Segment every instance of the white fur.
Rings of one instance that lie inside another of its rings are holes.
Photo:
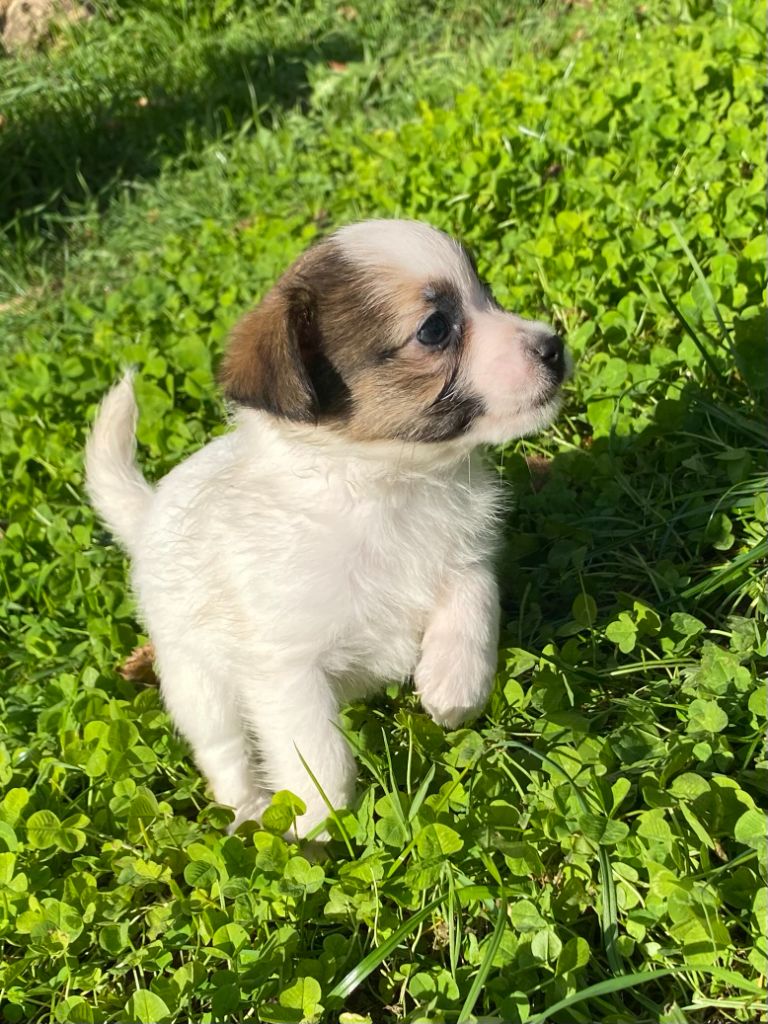
[[[469,342],[462,379],[470,392],[482,396],[487,411],[473,426],[467,437],[470,445],[502,443],[512,437],[522,437],[539,431],[551,423],[560,408],[559,397],[539,405],[539,395],[550,390],[542,371],[541,360],[531,351],[538,337],[552,333],[552,328],[541,322],[526,319],[491,305],[460,245],[449,236],[423,223],[403,220],[371,220],[343,227],[333,236],[345,255],[362,266],[397,271],[405,277],[426,287],[431,281],[448,281],[456,288],[462,299]],[[405,297],[400,303],[400,314],[413,336],[413,345],[417,347],[416,332],[425,316],[424,302],[411,305]],[[381,287],[386,293],[390,278],[382,273]]]
[[[550,424],[559,410],[561,403],[559,393],[541,404],[540,394],[549,392],[539,360],[531,356],[530,345],[538,335],[550,333],[550,329],[541,322],[528,320],[506,312],[495,310],[476,311],[473,316],[473,328],[466,357],[465,378],[472,391],[483,395],[486,411],[473,425],[467,436],[468,442],[501,444],[511,437],[522,437],[538,432]]]
[[[152,490],[135,464],[136,441],[135,430],[138,413],[133,395],[132,375],[129,371],[104,399],[87,445],[86,458],[88,468],[87,487],[92,503],[127,549],[133,553],[137,543],[141,520],[152,499]]]
[[[372,268],[391,267],[416,280],[423,277],[426,271],[435,278],[451,281],[467,300],[478,290],[477,280],[458,243],[449,236],[424,223],[399,219],[383,220],[365,221],[349,225],[337,231],[334,236],[345,254],[357,263]]]
[[[259,814],[272,790],[291,789],[308,804],[299,829],[304,833],[327,816],[327,808],[300,759],[302,754],[333,806],[347,805],[353,795],[354,761],[336,723],[340,703],[415,673],[416,686],[433,718],[451,727],[481,710],[488,696],[496,660],[498,606],[491,564],[498,493],[493,479],[476,458],[445,446],[426,461],[422,447],[385,442],[358,454],[329,431],[284,424],[261,412],[242,411],[237,430],[210,443],[168,474],[141,507],[135,528],[126,529],[124,509],[135,502],[135,471],[126,441],[136,415],[128,378],[104,400],[108,424],[99,417],[94,439],[108,427],[122,439],[118,466],[112,448],[93,441],[88,450],[88,480],[96,507],[133,554],[133,583],[154,643],[164,698],[174,722],[189,741],[218,801],[235,807],[239,820]],[[109,492],[93,486],[112,474]],[[261,763],[254,772],[251,735]]]
[[[412,676],[423,704],[435,720],[451,728],[482,710],[491,688],[497,657],[499,606],[492,564],[500,496],[496,481],[470,449],[482,441],[505,440],[545,425],[556,412],[556,401],[536,406],[540,383],[525,344],[539,326],[489,308],[462,252],[449,238],[423,226],[376,223],[343,229],[336,237],[356,260],[394,260],[400,269],[425,279],[446,273],[471,297],[476,322],[467,364],[470,383],[486,398],[488,411],[464,438],[447,443],[355,442],[332,428],[294,424],[261,411],[241,410],[235,430],[207,444],[150,489],[134,463],[136,407],[129,375],[106,397],[87,449],[88,488],[95,506],[132,555],[134,588],[153,640],[164,699],[175,724],[187,740],[218,801],[235,808],[237,822],[260,815],[274,790],[288,789],[302,797],[308,809],[298,822],[299,834],[311,830],[327,816],[326,798],[336,808],[350,803],[355,785],[355,762],[337,724],[340,704]]]

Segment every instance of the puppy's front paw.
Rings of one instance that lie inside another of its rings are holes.
[[[235,808],[235,817],[232,823],[227,828],[228,834],[233,834],[245,821],[260,821],[262,815],[264,811],[269,805],[271,801],[271,795],[266,792],[260,792],[247,800],[239,806]]]
[[[447,707],[434,704],[422,696],[421,700],[424,708],[430,716],[437,724],[450,731],[456,729],[461,725],[468,722],[477,717],[481,712],[482,708],[478,708],[456,705]]]
[[[433,633],[425,638],[421,658],[414,674],[415,687],[420,696],[423,706],[435,722],[448,729],[454,729],[463,723],[476,717],[482,712],[491,690],[497,661],[496,645],[479,645],[466,637]]]
[[[284,832],[284,838],[290,841],[295,841],[303,838],[328,817],[328,810],[324,803],[307,808],[307,813],[298,816],[290,827]],[[232,823],[227,828],[228,834],[234,834],[241,825],[248,821],[260,822],[264,812],[271,804],[271,794],[265,793],[250,799],[235,810],[235,817]],[[330,837],[327,832],[323,831],[314,839],[320,843],[327,842]]]

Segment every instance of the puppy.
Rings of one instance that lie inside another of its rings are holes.
[[[546,428],[556,414],[567,361],[562,341],[549,326],[504,311],[479,279],[466,249],[443,233],[417,221],[375,220],[344,227],[303,254],[234,330],[221,373],[224,393],[236,408],[236,428],[198,451],[151,488],[136,466],[134,432],[137,413],[129,375],[103,401],[87,450],[87,485],[93,504],[132,558],[133,584],[153,641],[165,704],[220,803],[235,808],[235,824],[260,815],[275,790],[290,789],[307,805],[296,830],[304,835],[352,798],[356,765],[337,723],[340,704],[411,677],[425,709],[440,724],[451,729],[483,710],[497,662],[499,604],[492,564],[499,511],[498,487],[476,450]]]

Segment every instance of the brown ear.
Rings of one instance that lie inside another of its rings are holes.
[[[220,372],[220,380],[227,399],[297,421],[315,421],[317,413],[317,398],[305,364],[307,343],[312,332],[312,314],[308,296],[298,289],[289,289],[278,285],[270,291],[257,308],[245,315],[235,327]]]

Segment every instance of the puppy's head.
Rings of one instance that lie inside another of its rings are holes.
[[[311,248],[293,264],[255,310],[245,316],[235,329],[220,375],[229,399],[294,421],[324,424],[360,441],[390,439],[435,444],[465,438],[468,444],[497,443],[542,429],[552,421],[559,407],[558,393],[567,367],[563,343],[550,327],[504,311],[479,279],[469,255],[459,243],[423,223],[383,219],[348,226]]]

